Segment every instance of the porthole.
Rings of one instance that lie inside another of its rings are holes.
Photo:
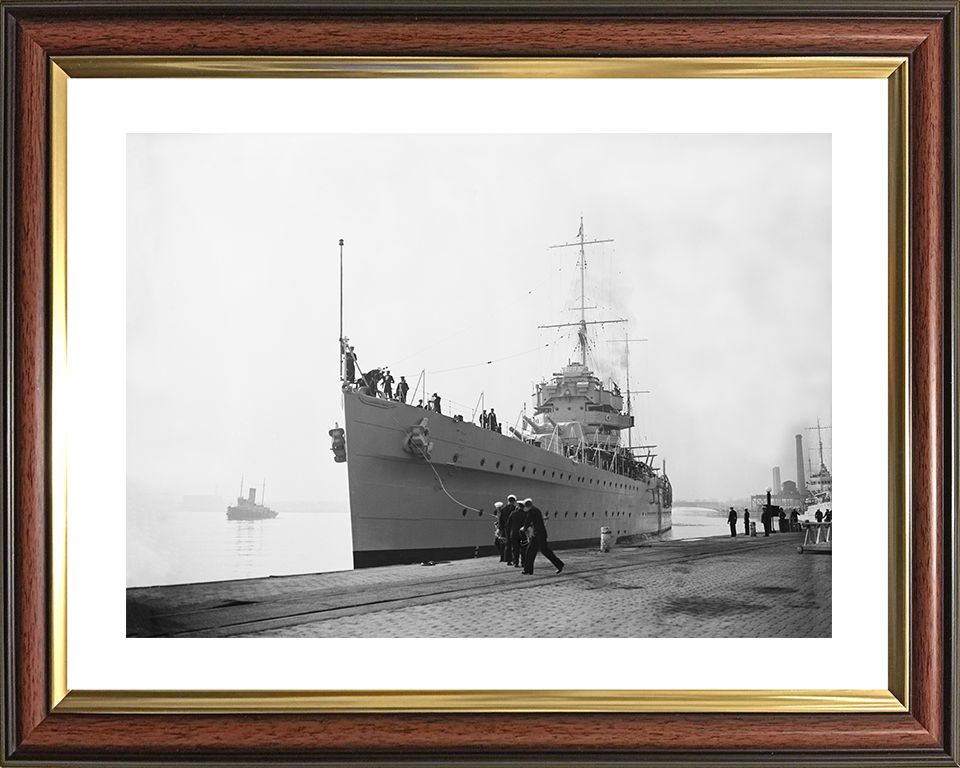
[[[458,463],[460,459],[460,455],[459,453],[455,453],[452,458],[453,463]]]
[[[468,510],[464,508],[462,511],[462,515],[465,516],[467,515],[467,512]]]
[[[481,467],[485,465],[485,458],[481,458],[480,463],[480,465]]]
[[[483,513],[483,510],[481,509],[479,510],[478,511],[478,516],[482,517]]]
[[[565,513],[565,517],[566,519],[569,515],[569,511],[566,511]]]
[[[556,477],[556,473],[554,470],[551,475],[552,478]]]
[[[525,465],[523,465],[521,470],[524,474],[526,470],[526,469]]]
[[[514,465],[512,464],[510,464],[509,469],[511,471],[513,471],[514,467]]]
[[[578,517],[578,511],[574,511],[576,512],[574,514],[575,518]]]
[[[495,468],[498,469],[500,468],[501,464],[500,460],[499,462],[498,460],[495,465]]]
[[[591,512],[591,518],[593,518],[595,514],[595,512]]]

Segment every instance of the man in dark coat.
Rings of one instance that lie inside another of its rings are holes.
[[[502,562],[510,563],[510,549],[508,529],[508,523],[509,517],[516,507],[516,497],[511,494],[507,499],[507,503],[499,508],[498,513],[498,521],[497,525],[500,539],[503,543],[500,560]]]
[[[386,399],[393,399],[393,392],[392,390],[394,379],[388,368],[386,370],[383,379],[383,391]]]
[[[356,371],[356,366],[357,360],[353,346],[348,346],[345,355],[345,372],[344,376],[346,383],[351,384],[355,383]]]
[[[748,509],[744,507],[744,513],[743,517],[744,525],[744,534],[748,536],[750,535],[749,525],[750,523],[750,514]]]
[[[538,552],[542,552],[555,567],[558,574],[564,569],[564,563],[549,547],[547,539],[547,533],[542,513],[529,498],[524,501],[524,509],[526,513],[524,522],[528,532],[528,543],[523,559],[523,573],[527,575],[533,575],[535,560]]]
[[[761,516],[761,520],[764,530],[764,536],[768,537],[770,533],[772,509],[770,505],[765,505]]]
[[[499,432],[499,424],[495,412],[491,407],[489,415],[489,428],[493,431]]]
[[[397,385],[397,399],[402,403],[406,403],[407,394],[409,390],[409,384],[405,381],[405,377],[401,376],[398,384]]]
[[[736,537],[736,524],[738,519],[738,515],[733,507],[729,507],[728,521],[730,532],[731,537]]]
[[[508,497],[508,502],[512,502],[514,506],[508,517],[507,522],[508,562],[515,567],[520,567],[520,563],[522,554],[520,544],[521,530],[524,526],[524,522],[526,514],[522,506],[516,503],[516,497],[512,495]]]
[[[441,414],[441,400],[440,396],[435,392],[431,401],[433,405],[433,409],[436,413]]]

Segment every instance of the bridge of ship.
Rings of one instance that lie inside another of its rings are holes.
[[[551,381],[537,385],[536,392],[535,412],[539,419],[523,419],[537,436],[528,439],[542,448],[619,474],[649,476],[655,474],[649,465],[655,455],[649,452],[654,446],[625,447],[621,444],[620,431],[634,426],[634,416],[622,413],[624,398],[618,389],[604,388],[602,382],[584,363],[571,363],[560,372],[554,374]],[[634,450],[647,450],[645,461],[639,461],[634,455]]]

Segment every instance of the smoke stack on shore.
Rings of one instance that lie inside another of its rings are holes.
[[[782,489],[780,467],[773,467],[773,492],[777,495],[781,495]]]
[[[803,455],[802,438],[801,434],[796,434],[796,450],[797,472],[797,486],[802,498],[805,497],[805,485],[804,468]]]

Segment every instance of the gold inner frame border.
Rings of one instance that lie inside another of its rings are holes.
[[[750,57],[562,59],[410,57],[276,57],[64,56],[50,59],[49,183],[50,270],[52,305],[51,464],[50,705],[57,713],[241,713],[245,712],[378,713],[419,712],[433,713],[522,712],[799,713],[904,712],[909,710],[909,591],[908,444],[908,269],[909,263],[908,194],[908,60],[904,57]],[[67,95],[69,78],[102,78],[370,78],[450,77],[477,78],[867,78],[888,80],[888,690],[530,690],[521,692],[501,690],[213,691],[69,690],[67,681],[67,437],[64,414],[67,353]]]

